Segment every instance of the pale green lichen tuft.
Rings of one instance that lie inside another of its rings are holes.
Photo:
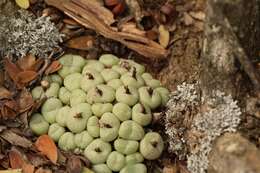
[[[188,168],[190,172],[195,173],[205,173],[208,167],[209,162],[208,159],[208,155],[212,148],[212,143],[217,137],[226,132],[235,132],[237,127],[240,123],[240,119],[241,111],[237,104],[237,101],[234,101],[230,95],[226,96],[223,92],[215,91],[213,97],[206,102],[207,106],[209,107],[205,113],[199,113],[196,117],[193,122],[192,129],[194,132],[198,132],[203,135],[198,141],[198,145],[195,151],[191,151],[190,155],[187,158]]]
[[[167,104],[167,109],[166,113],[165,124],[166,134],[168,135],[169,139],[169,149],[168,147],[169,152],[176,154],[181,160],[186,158],[187,151],[186,142],[184,135],[185,132],[188,128],[187,123],[184,122],[188,119],[185,115],[197,113],[197,108],[200,102],[200,99],[197,84],[188,84],[184,83],[182,84],[177,86],[177,90],[171,93],[170,99],[169,100]]]
[[[51,51],[55,48],[59,47],[58,43],[62,41],[62,36],[58,30],[48,17],[42,17],[44,16],[38,18],[32,14],[25,10],[19,10],[16,15],[10,16],[2,16],[0,19],[1,26],[0,27],[0,35],[1,43],[0,52],[2,56],[13,56],[20,57],[25,55],[29,53],[36,55],[41,58],[46,58]]]

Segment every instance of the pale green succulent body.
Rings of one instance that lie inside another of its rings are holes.
[[[165,106],[169,99],[170,92],[161,85],[160,81],[152,77],[151,73],[146,73],[144,66],[132,60],[123,60],[111,54],[104,54],[100,56],[99,60],[86,60],[82,57],[77,55],[68,54],[62,56],[59,60],[62,66],[58,72],[44,77],[41,85],[33,88],[31,92],[34,100],[39,100],[44,101],[40,109],[41,114],[37,113],[33,114],[30,120],[29,125],[33,133],[37,135],[48,134],[58,145],[60,149],[84,155],[92,164],[92,170],[96,173],[110,173],[114,172],[125,173],[147,173],[147,168],[143,163],[145,159],[150,160],[158,159],[163,151],[164,145],[160,135],[148,129],[152,122],[154,110],[160,110]]]

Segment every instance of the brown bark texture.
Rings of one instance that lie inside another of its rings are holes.
[[[202,68],[200,80],[202,95],[206,98],[211,96],[213,90],[221,90],[227,94],[231,94],[234,98],[238,100],[244,116],[249,110],[245,110],[245,104],[247,100],[246,96],[253,92],[256,97],[259,97],[260,80],[259,71],[254,67],[254,63],[257,59],[257,55],[260,48],[260,16],[259,12],[260,2],[256,0],[249,1],[243,0],[209,0],[207,3],[207,8],[204,35],[203,47],[201,59]],[[256,173],[260,172],[260,153],[259,149],[245,138],[241,136],[238,132],[237,134],[226,134],[219,137],[216,141],[209,157],[209,164],[208,173],[233,173],[237,172],[244,173]]]

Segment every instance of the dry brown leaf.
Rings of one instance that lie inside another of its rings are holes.
[[[0,136],[7,141],[13,145],[18,146],[20,146],[24,148],[30,148],[32,146],[32,142],[27,139],[24,137],[18,135],[10,130],[4,130],[1,134],[0,132]]]
[[[19,99],[18,97],[19,113],[20,113],[24,112],[30,109],[34,104],[34,103],[31,93],[29,92],[25,89],[20,93]]]
[[[7,120],[5,119],[14,119],[17,115],[16,111],[15,111],[12,109],[4,105],[5,106],[1,107],[0,118]]]
[[[37,149],[38,150],[48,158],[55,164],[57,163],[58,155],[57,148],[53,140],[47,135],[43,135],[39,137],[38,136],[37,142],[36,140],[35,145]]]
[[[11,168],[14,169],[18,169],[23,167],[21,166],[23,166],[25,162],[23,158],[21,153],[19,151],[15,150],[11,150],[8,154]]]
[[[0,99],[4,99],[9,98],[12,96],[12,93],[8,90],[5,88],[0,86]]]
[[[82,163],[80,159],[74,156],[71,156],[68,161],[67,164],[67,172],[70,173],[77,173],[81,172],[83,167]]]
[[[36,170],[35,173],[52,173],[52,171],[48,169],[46,169],[40,168]]]
[[[82,36],[74,38],[73,38],[68,41],[67,40],[66,46],[70,48],[78,49],[83,50],[88,50],[92,48],[93,48],[94,42],[94,37],[92,36]]]
[[[57,60],[53,61],[45,71],[45,73],[46,75],[51,74],[58,71],[58,70],[62,68],[62,67],[61,63]]]
[[[35,56],[34,56],[30,54],[29,54],[25,56],[24,57],[17,60],[17,65],[23,70],[32,70],[32,68],[35,64],[36,63],[36,59]]]
[[[130,33],[142,36],[145,36],[146,34],[146,32],[137,28],[135,23],[131,22],[127,22],[129,23],[125,23],[120,26],[121,31],[123,32]]]
[[[20,70],[17,65],[13,63],[7,58],[5,58],[4,63],[5,67],[4,68],[7,72],[11,79],[15,82],[17,81],[17,74],[21,72],[21,68]]]
[[[35,71],[27,70],[28,71],[23,71],[18,73],[17,76],[17,82],[20,83],[26,84],[27,83],[33,80],[37,77],[37,73]]]
[[[161,45],[162,46],[165,48],[168,46],[170,39],[170,34],[168,30],[166,29],[164,25],[160,25],[158,30],[159,32],[159,42]]]

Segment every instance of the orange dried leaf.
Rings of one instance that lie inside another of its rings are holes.
[[[37,73],[35,71],[31,71],[30,70],[26,71],[23,71],[18,73],[17,76],[17,81],[20,83],[27,83],[33,80],[37,77]]]
[[[22,172],[25,173],[34,173],[35,167],[33,165],[26,163],[25,162],[22,166]]]
[[[9,155],[9,159],[11,168],[13,169],[17,169],[22,168],[22,167],[25,163],[25,162],[21,154],[20,152],[19,154],[19,152],[15,150],[11,150],[8,155]]]
[[[16,82],[17,80],[17,74],[21,72],[21,68],[20,70],[16,65],[17,64],[12,63],[9,59],[6,58],[4,61],[5,67],[6,70],[11,79]]]
[[[35,143],[35,145],[37,149],[38,150],[48,158],[55,164],[56,164],[58,157],[57,147],[56,146],[53,140],[47,135],[43,135],[39,137]]]
[[[62,66],[58,60],[55,61],[54,60],[46,70],[45,73],[47,75],[55,72],[59,70]]]
[[[88,50],[92,48],[93,48],[94,40],[95,39],[91,36],[81,36],[79,37],[73,38],[68,41],[67,42],[66,46],[70,48],[78,49],[83,50]]]
[[[32,68],[36,62],[36,60],[35,56],[34,56],[30,54],[29,54],[25,56],[24,57],[19,59],[17,62],[17,64],[21,69],[26,70],[32,70]]]

